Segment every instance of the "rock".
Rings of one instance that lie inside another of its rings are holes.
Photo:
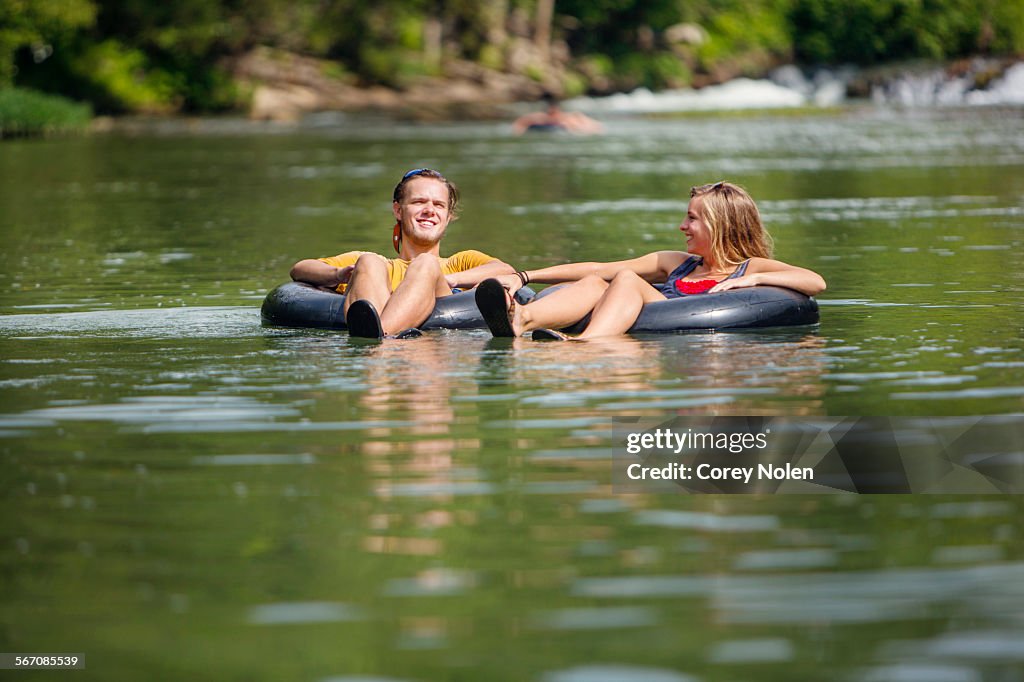
[[[250,117],[258,120],[270,120],[288,122],[297,121],[305,112],[318,110],[322,108],[322,101],[319,95],[311,88],[296,85],[281,87],[262,85],[256,87],[253,93],[250,111]]]
[[[537,100],[545,90],[562,93],[565,71],[557,62],[567,58],[568,49],[557,41],[553,43],[555,60],[540,61],[535,48],[529,40],[513,39],[509,43],[522,61],[519,72],[502,72],[465,60],[448,60],[443,64],[444,77],[421,77],[402,90],[379,86],[357,87],[352,76],[327,74],[339,72],[336,63],[259,47],[227,64],[236,78],[253,91],[249,116],[255,119],[292,122],[309,113],[321,111],[381,111],[413,119],[471,118],[494,118],[508,116],[501,105],[524,100]]]
[[[708,39],[708,34],[704,28],[694,23],[681,23],[668,27],[664,32],[664,39],[668,44],[680,43],[697,46],[704,44]]]

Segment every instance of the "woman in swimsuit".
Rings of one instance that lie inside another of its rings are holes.
[[[692,188],[686,217],[680,227],[687,240],[687,251],[659,251],[629,260],[606,263],[570,263],[486,280],[477,287],[476,301],[494,336],[517,336],[536,330],[534,338],[569,338],[551,330],[571,326],[591,313],[591,319],[580,339],[623,334],[634,324],[644,304],[680,297],[760,285],[787,287],[813,297],[827,288],[823,277],[812,271],[771,259],[772,244],[753,199],[743,188],[726,181]],[[529,283],[573,283],[526,305],[517,305],[507,293]]]

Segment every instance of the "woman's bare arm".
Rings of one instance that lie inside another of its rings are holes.
[[[494,278],[504,275],[509,275],[515,272],[514,268],[500,260],[494,259],[484,264],[461,272],[445,275],[449,287],[467,289],[474,287],[485,279]]]
[[[621,271],[631,271],[650,282],[664,281],[670,271],[680,264],[687,254],[675,251],[662,251],[649,253],[633,259],[610,262],[583,262],[563,264],[535,270],[525,271],[531,282],[554,284],[579,280],[590,275],[595,275],[606,281],[611,281]]]
[[[790,265],[780,261],[762,258],[752,258],[744,276],[732,279],[726,279],[711,289],[710,292],[724,291],[735,288],[741,288],[760,285],[778,286],[792,289],[810,296],[816,295],[826,290],[826,282],[819,274],[811,270]]]

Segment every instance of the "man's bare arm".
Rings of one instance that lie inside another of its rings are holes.
[[[291,268],[290,275],[292,280],[304,282],[320,286],[335,288],[341,284],[348,282],[353,266],[339,267],[333,266],[317,259],[306,259],[298,262]]]

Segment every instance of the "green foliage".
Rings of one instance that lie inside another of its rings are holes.
[[[632,53],[615,63],[615,76],[618,81],[631,87],[643,87],[654,90],[685,87],[692,81],[692,74],[684,62],[676,56],[667,52],[659,52],[652,54]]]
[[[707,69],[713,68],[716,63],[737,58],[752,52],[768,53],[782,56],[789,52],[792,43],[785,12],[788,8],[789,2],[765,2],[750,1],[726,3],[729,6],[713,11],[708,11],[703,21],[710,39],[698,48],[697,52],[702,66]]]
[[[197,63],[191,71],[186,71],[176,92],[183,98],[185,109],[200,112],[222,112],[236,110],[245,105],[252,93],[243,90],[228,71],[216,66],[210,67]]]
[[[73,102],[64,98],[19,88],[0,88],[0,137],[13,135],[36,134],[44,134],[85,129],[92,117],[90,105]]]
[[[396,87],[403,87],[409,85],[412,80],[421,76],[434,75],[420,53],[375,47],[366,44],[360,52],[360,74],[365,81]]]
[[[81,28],[91,26],[95,20],[96,6],[89,0],[0,0],[0,87],[11,85],[16,71],[14,58],[17,51],[25,47],[34,47],[40,56],[47,56],[48,48],[52,49],[51,43],[57,42]]]
[[[592,72],[595,76],[604,77],[609,77],[613,75],[615,70],[615,61],[608,56],[601,54],[591,54],[580,61],[586,64],[588,74]]]
[[[1015,0],[1003,2],[996,0],[990,0],[984,4],[986,13],[982,22],[982,39],[979,46],[984,50],[999,54],[1024,54],[1024,0]],[[991,30],[991,38],[988,37]]]
[[[344,65],[337,62],[326,61],[322,63],[321,72],[325,77],[347,83],[352,82],[352,75],[345,69]]]
[[[135,0],[0,0],[0,87],[15,84],[86,99],[102,111],[214,111],[235,108],[244,100],[224,62],[261,45],[332,61],[346,81],[402,87],[422,76],[438,74],[437,57],[467,59],[494,69],[505,68],[513,38],[521,45],[538,33],[536,0]],[[695,75],[756,74],[774,64],[791,58],[810,63],[869,63],[910,58],[948,59],[977,53],[1024,54],[1024,0],[556,0],[552,39],[568,43],[577,71],[569,70],[562,80],[570,92],[583,91],[599,80],[602,88],[676,87],[693,82]],[[669,43],[665,32],[681,23],[697,24],[707,37],[702,43]],[[550,66],[533,61],[515,68],[542,83],[551,78]],[[430,27],[442,27],[441,44]]]
[[[485,44],[481,49],[476,58],[480,64],[488,68],[499,70],[504,66],[504,58],[501,49],[497,46],[490,44]]]
[[[408,50],[421,50],[423,47],[424,17],[410,16],[402,16],[396,23],[395,30],[398,45]]]
[[[556,13],[574,17],[579,25],[567,38],[575,54],[590,53],[605,54],[614,58],[633,53],[637,50],[637,31],[642,27],[648,27],[656,31],[663,30],[680,20],[680,3],[676,0],[652,0],[645,2],[634,0],[559,0],[556,4]]]
[[[579,96],[585,94],[587,90],[587,82],[581,75],[570,72],[566,77],[563,85],[564,91],[564,95],[569,98]]]
[[[897,59],[920,58],[947,59],[988,51],[1015,52],[1024,48],[1024,0],[984,0],[980,3],[975,0],[794,0],[789,17],[796,55],[801,60],[814,63],[831,63],[844,62],[868,64]]]
[[[178,103],[176,98],[181,88],[181,76],[152,67],[145,53],[140,50],[127,47],[115,40],[108,40],[101,43],[87,46],[70,65],[70,71],[90,94],[91,99],[107,110],[120,111],[137,111],[155,113],[171,111]]]
[[[239,47],[244,44],[249,29],[246,24],[259,9],[248,8],[244,5],[233,7],[234,3],[222,1],[214,2],[207,0],[176,0],[172,2],[158,2],[150,0],[97,0],[100,9],[96,25],[101,35],[117,38],[129,45],[151,53],[161,53],[165,55],[206,55]],[[265,1],[255,3],[255,8],[263,8],[272,4]]]
[[[178,110],[215,111],[237,108],[244,98],[228,72],[219,66],[219,57],[246,48],[249,37],[264,29],[256,19],[261,8],[283,7],[273,0],[256,0],[235,10],[230,2],[208,2],[204,0],[178,0],[173,3],[157,3],[144,0],[98,0],[93,31],[64,35],[50,58],[40,63],[19,59],[18,83],[41,89],[53,90],[92,102],[101,112],[166,112]]]

